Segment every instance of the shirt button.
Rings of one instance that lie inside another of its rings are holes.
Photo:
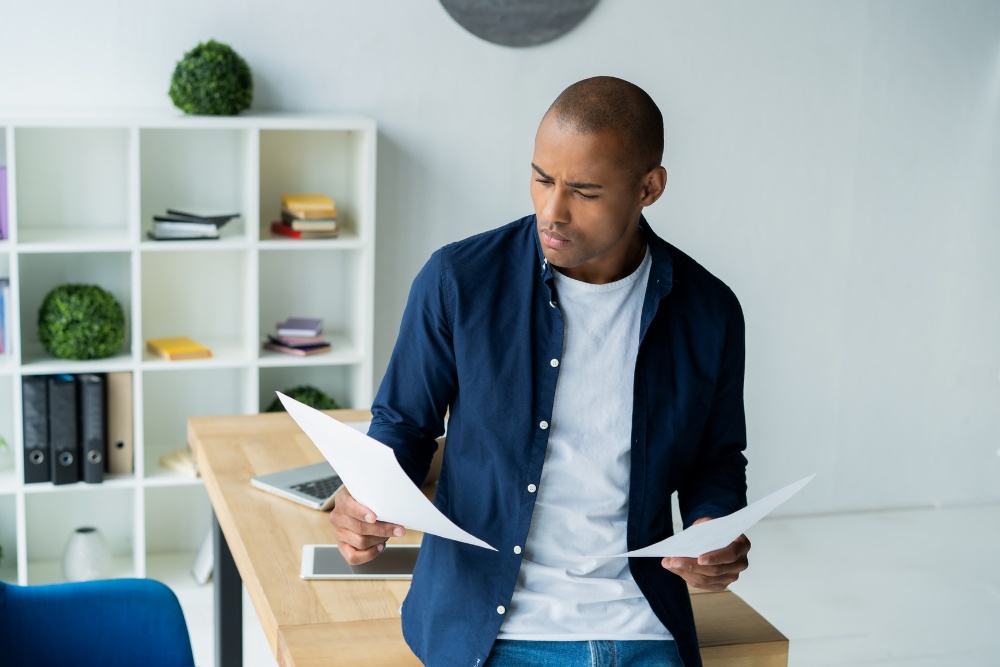
[[[553,368],[558,367],[560,363],[558,359],[551,359],[550,364]]]
[[[548,422],[543,420],[539,423],[539,427],[543,430],[546,430],[549,426]]]
[[[506,608],[502,605],[497,607],[497,613],[501,615],[505,614]]]
[[[555,308],[556,308],[556,302],[554,301],[550,301],[549,303],[550,307]]]
[[[520,546],[515,546],[513,549],[514,553],[519,555],[520,553],[521,555],[522,550]]]
[[[530,493],[534,493],[537,489],[536,485],[534,484],[528,484],[527,489]]]

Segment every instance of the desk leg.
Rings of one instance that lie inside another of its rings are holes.
[[[213,511],[214,553],[214,567],[215,659],[216,667],[241,667],[243,663],[242,608],[242,583],[241,578],[217,518]]]

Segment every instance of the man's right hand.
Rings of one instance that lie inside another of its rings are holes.
[[[406,534],[405,528],[400,525],[378,521],[373,511],[356,501],[344,486],[334,496],[335,506],[328,518],[333,527],[338,547],[347,562],[351,565],[357,565],[371,561],[383,550],[389,537],[400,537]]]

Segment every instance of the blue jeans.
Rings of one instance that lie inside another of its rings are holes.
[[[602,640],[586,641],[540,641],[496,640],[484,667],[684,667],[675,644],[673,640],[649,640],[615,641]]]

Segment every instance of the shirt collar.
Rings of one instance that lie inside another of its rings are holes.
[[[645,236],[651,257],[652,265],[650,269],[650,281],[663,296],[671,290],[673,283],[673,260],[666,244],[653,231],[645,217],[641,215],[639,224],[642,231]],[[537,223],[535,216],[531,216],[532,222],[532,231],[538,259],[538,266],[543,281],[550,282],[553,278],[553,269],[545,257],[538,234]]]

